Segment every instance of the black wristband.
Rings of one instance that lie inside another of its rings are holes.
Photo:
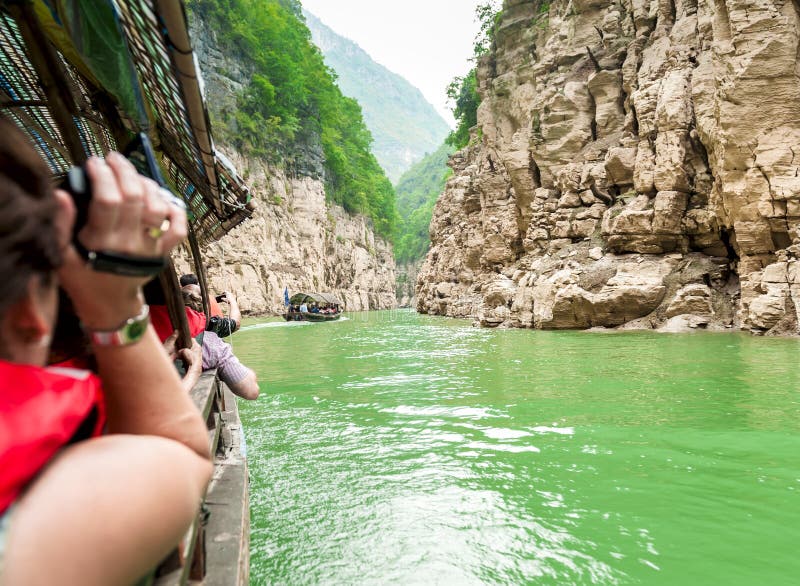
[[[146,257],[107,251],[96,251],[86,249],[76,238],[72,243],[79,254],[89,265],[95,271],[110,273],[123,276],[138,277],[150,277],[159,274],[166,266],[166,257]]]

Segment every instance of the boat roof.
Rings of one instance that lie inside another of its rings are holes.
[[[341,305],[341,303],[335,295],[324,293],[305,293],[301,292],[293,295],[290,299],[291,304],[299,304],[312,302],[330,304]]]
[[[147,133],[154,146],[166,181],[187,203],[191,225],[200,243],[214,241],[251,216],[250,191],[228,161],[216,151],[203,95],[202,80],[191,45],[183,2],[166,2],[155,0],[97,0],[89,3],[70,0],[35,0],[23,3],[3,3],[0,7],[0,114],[17,124],[26,134],[57,177],[62,175],[73,165],[82,163],[87,157],[125,148],[125,142],[141,130]]]

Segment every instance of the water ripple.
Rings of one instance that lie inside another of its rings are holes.
[[[800,484],[797,455],[800,451],[800,342],[714,335],[662,336],[645,333],[602,335],[567,332],[493,331],[472,328],[465,322],[423,317],[406,311],[351,315],[351,320],[335,327],[252,324],[234,338],[236,353],[257,370],[263,393],[257,402],[241,403],[251,475],[251,578],[253,584],[677,584],[791,584],[797,576],[796,542],[800,539]]]

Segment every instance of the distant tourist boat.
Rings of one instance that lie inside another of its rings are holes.
[[[297,293],[289,299],[288,311],[282,316],[288,321],[307,321],[318,322],[338,320],[341,316],[341,302],[333,295],[321,293]]]

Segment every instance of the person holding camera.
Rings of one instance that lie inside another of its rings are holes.
[[[221,337],[227,337],[239,329],[241,322],[241,312],[237,301],[233,294],[226,291],[225,293],[209,298],[209,318],[206,329],[214,332]],[[182,290],[202,298],[202,292],[197,277],[193,274],[186,274],[181,276],[179,280],[181,285]],[[227,318],[223,313],[218,304],[223,302],[228,303],[229,308]]]
[[[248,400],[256,400],[260,393],[256,374],[253,370],[243,365],[234,354],[231,345],[227,344],[212,330],[207,328],[202,334],[202,370],[216,369],[220,380],[226,384],[234,394]],[[192,313],[202,315],[202,299],[200,295],[190,290],[190,287],[184,287],[182,292],[185,308],[188,314]]]
[[[0,388],[0,584],[81,584],[86,586],[134,583],[156,565],[178,543],[195,516],[212,472],[205,422],[180,383],[179,377],[149,323],[148,307],[143,303],[142,286],[187,232],[186,211],[164,199],[157,184],[141,176],[123,156],[113,152],[104,160],[92,156],[85,167],[92,190],[87,220],[73,241],[74,204],[68,192],[52,188],[49,168],[15,125],[0,119]],[[90,340],[100,373],[45,367],[56,319],[59,285],[68,296]]]
[[[224,315],[220,306],[219,301],[222,296],[218,295],[209,297],[209,317],[223,317]],[[199,288],[199,279],[195,274],[189,273],[183,275],[179,278],[179,282],[182,289],[189,285],[197,285]]]
[[[215,299],[218,303],[228,303],[228,308],[227,317],[212,316],[209,320],[207,330],[213,331],[221,337],[227,337],[239,329],[241,324],[241,312],[237,301],[231,292],[226,291],[221,295],[216,296]]]
[[[205,329],[213,332],[222,338],[229,336],[240,328],[241,319],[241,315],[238,304],[232,294],[227,292],[215,298],[219,301],[227,301],[229,305],[229,316],[213,316],[208,318]],[[202,299],[201,290],[199,285],[188,285],[182,288],[182,291]],[[202,301],[198,311],[202,313]]]

